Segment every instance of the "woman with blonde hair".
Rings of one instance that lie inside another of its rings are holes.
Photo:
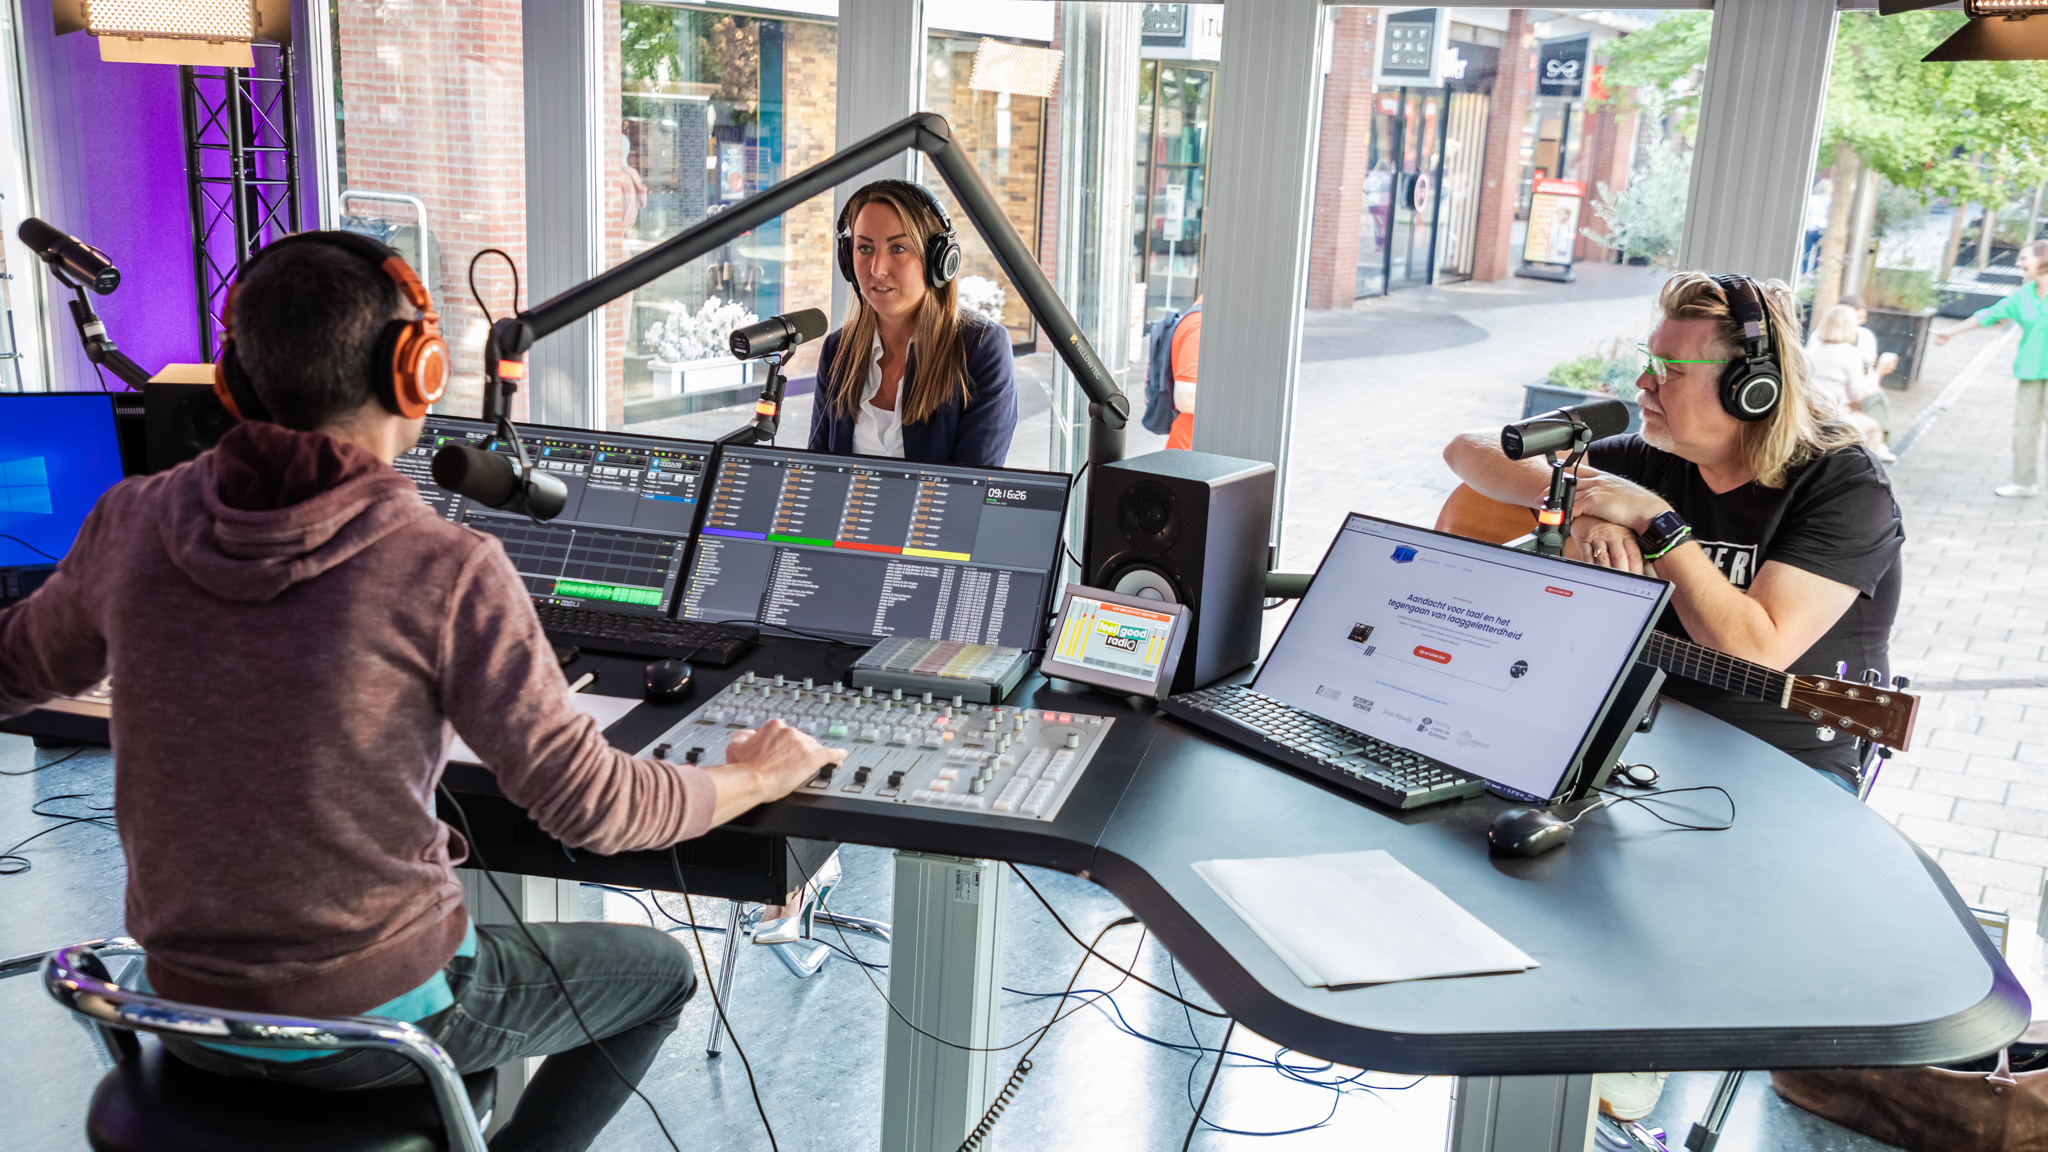
[[[835,243],[838,271],[856,290],[846,324],[826,337],[821,350],[809,448],[839,453],[893,457],[922,462],[1001,466],[1005,460],[1017,419],[1012,352],[1006,328],[959,309],[957,282],[961,250],[950,218],[936,197],[918,184],[882,179],[854,192],[839,219]]]
[[[1879,422],[1861,410],[1864,399],[1879,390],[1874,377],[1876,365],[1868,361],[1860,344],[1860,325],[1855,307],[1838,303],[1822,315],[1806,350],[1809,380],[1814,390],[1814,403],[1832,406],[1839,418],[1855,427],[1878,460],[1891,464],[1896,458],[1884,444],[1884,432]]]

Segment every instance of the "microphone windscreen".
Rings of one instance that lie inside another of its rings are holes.
[[[1595,440],[1623,434],[1628,430],[1629,412],[1626,404],[1619,400],[1609,399],[1577,406],[1573,409],[1588,428]]]
[[[66,235],[38,218],[30,217],[23,220],[17,230],[17,237],[30,248],[40,254],[48,251],[59,241],[66,239]]]
[[[470,498],[491,507],[502,507],[516,496],[518,485],[517,465],[504,455],[459,445],[446,445],[437,452],[431,461],[431,473],[436,484],[447,490]]]
[[[787,314],[786,319],[796,331],[800,342],[807,342],[818,339],[825,335],[829,326],[829,319],[824,311],[814,308]]]

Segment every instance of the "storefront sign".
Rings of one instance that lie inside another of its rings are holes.
[[[1578,223],[1586,185],[1582,182],[1547,179],[1537,179],[1530,206],[1523,258],[1527,263],[1570,266],[1573,262],[1578,232]]]
[[[1379,83],[1389,86],[1442,87],[1449,9],[1417,9],[1384,16],[1381,43]]]
[[[1582,35],[1566,39],[1540,41],[1538,56],[1538,95],[1575,98],[1582,95],[1589,68],[1590,37]]]
[[[1187,4],[1145,3],[1141,16],[1142,45],[1180,47],[1185,45],[1186,33]]]

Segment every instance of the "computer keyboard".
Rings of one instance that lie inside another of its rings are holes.
[[[755,626],[687,621],[660,616],[613,612],[535,601],[536,611],[546,633],[557,643],[624,655],[684,659],[712,666],[728,665],[759,637],[759,629]]]
[[[1161,699],[1161,710],[1375,802],[1395,809],[1407,809],[1482,793],[1487,782],[1411,751],[1360,734],[1274,700],[1239,684],[1205,689]]]

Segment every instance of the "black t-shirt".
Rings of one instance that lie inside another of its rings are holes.
[[[1889,678],[1888,642],[1901,594],[1900,550],[1904,537],[1900,513],[1886,475],[1862,444],[1832,451],[1792,470],[1782,488],[1768,489],[1753,481],[1726,493],[1714,494],[1692,462],[1649,446],[1638,434],[1595,442],[1586,458],[1589,465],[1645,486],[1661,495],[1693,529],[1693,538],[1735,587],[1746,590],[1763,563],[1777,561],[1856,589],[1859,594],[1846,611],[1788,670],[1796,673],[1835,676],[1837,662],[1845,662],[1852,681],[1872,667]],[[1856,762],[1853,740],[1843,736],[1823,742],[1811,720],[1770,704],[1670,675],[1662,691],[1733,724],[1813,766],[1853,780]],[[1662,630],[1690,639],[1673,609],[1658,624]]]

